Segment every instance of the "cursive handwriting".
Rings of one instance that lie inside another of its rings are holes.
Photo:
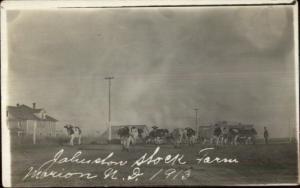
[[[43,179],[48,177],[57,178],[61,178],[68,179],[75,176],[76,177],[89,179],[93,179],[99,177],[95,174],[79,172],[60,172],[52,170],[49,172],[48,173],[49,168],[46,169],[48,170],[43,170],[40,166],[40,168],[36,170],[35,171],[33,167],[30,167],[28,173],[24,176],[23,181],[28,178],[30,177],[32,179]]]
[[[97,177],[97,175],[89,173],[77,172],[58,172],[50,169],[56,164],[74,163],[77,164],[97,164],[109,166],[123,166],[127,164],[127,161],[119,161],[117,162],[109,159],[115,154],[112,152],[104,158],[103,159],[99,158],[97,158],[94,160],[87,160],[83,158],[81,159],[79,158],[82,153],[81,151],[76,152],[71,158],[66,158],[68,157],[61,158],[62,155],[64,151],[62,148],[61,150],[54,155],[53,159],[47,161],[42,164],[38,169],[34,169],[34,167],[32,167],[28,168],[28,173],[24,176],[23,180],[28,179],[26,178],[42,179],[48,177],[59,178],[63,178],[67,179],[76,176],[80,178],[92,179]]]
[[[153,175],[149,178],[149,180],[153,180],[155,178],[160,174],[161,174],[160,177],[164,177],[166,179],[172,180],[172,181],[176,179],[179,176],[180,179],[183,180],[187,180],[191,175],[191,169],[184,170],[180,169],[182,170],[177,170],[173,168],[165,169],[162,168]]]
[[[79,156],[83,153],[80,151],[77,152],[70,158],[65,157],[60,159],[60,158],[64,151],[62,148],[54,157],[51,161],[55,163],[61,164],[66,163],[86,164],[97,164],[110,166],[114,165],[115,166],[123,166],[127,164],[127,161],[114,161],[109,159],[114,155],[114,152],[112,152],[105,157],[104,159],[98,158],[97,158],[93,160],[87,160],[83,158],[79,160]],[[111,161],[108,161],[109,160]]]
[[[180,154],[178,154],[174,156],[170,155],[170,154],[164,157],[156,156],[155,155],[159,152],[160,148],[161,147],[157,147],[153,153],[148,157],[147,158],[148,153],[146,153],[137,160],[131,165],[131,167],[138,166],[140,166],[144,164],[149,165],[154,164],[152,165],[157,165],[161,162],[164,161],[165,164],[171,164],[172,167],[177,161],[180,165],[185,164],[186,164],[186,161],[182,161],[184,157],[184,155]]]
[[[208,156],[208,152],[206,151],[210,150],[214,150],[214,148],[206,148],[201,150],[200,149],[199,154],[202,155],[201,157],[196,159],[198,162],[198,164],[202,163],[207,164],[218,163],[216,164],[223,163],[239,163],[239,161],[235,158],[222,158],[218,157],[210,158],[212,157]]]
[[[63,156],[64,154],[64,149],[60,149],[52,158],[36,168],[32,166],[27,169],[27,174],[23,177],[23,181],[29,178],[34,179],[55,178],[69,179],[70,178],[83,178],[88,180],[100,177],[98,174],[89,172],[75,171],[74,170],[70,171],[64,169],[62,165],[69,164],[80,165],[99,165],[109,167],[103,171],[103,179],[130,181],[137,181],[148,172],[141,168],[144,166],[157,166],[158,170],[151,174],[148,180],[151,181],[158,178],[164,178],[172,181],[177,179],[186,180],[191,176],[192,168],[186,169],[186,164],[193,165],[193,161],[186,161],[183,154],[178,153],[176,154],[166,154],[164,155],[160,154],[160,148],[158,145],[152,153],[145,153],[130,164],[128,164],[128,160],[113,160],[114,152],[108,154],[102,158],[86,159],[82,157],[82,151],[78,151],[70,157]],[[230,158],[214,156],[209,152],[216,148],[205,148],[200,150],[196,159],[197,164],[235,164],[240,162],[235,158]],[[118,168],[128,165],[127,168],[132,168],[126,176],[124,173]],[[53,170],[55,166],[57,169]],[[165,167],[167,168],[160,168]]]

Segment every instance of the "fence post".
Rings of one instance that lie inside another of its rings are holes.
[[[36,144],[36,130],[37,126],[37,122],[35,119],[34,123],[33,132],[33,144]]]

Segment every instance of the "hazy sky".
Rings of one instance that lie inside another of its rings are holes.
[[[59,127],[68,122],[75,123],[87,131],[104,131],[107,122],[108,104],[108,84],[104,77],[112,75],[116,78],[112,82],[112,124],[145,124],[150,127],[154,125],[169,128],[195,126],[195,107],[199,108],[199,125],[206,125],[220,120],[235,121],[255,124],[261,137],[263,125],[269,127],[271,136],[288,136],[290,125],[295,127],[295,113],[293,20],[292,7],[288,6],[256,7],[231,7],[223,8],[212,7],[192,8],[130,8],[65,10],[19,11],[8,11],[9,81],[9,105],[37,103],[37,107],[42,107],[52,116],[60,120]]]

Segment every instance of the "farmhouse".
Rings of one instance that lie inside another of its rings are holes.
[[[138,129],[142,130],[142,135],[141,133],[140,138],[144,138],[149,135],[149,130],[147,126],[145,125],[112,125],[111,130],[111,137],[112,141],[120,141],[120,138],[118,134],[118,130],[123,127],[128,126],[129,128],[134,127]],[[108,139],[108,134],[109,132],[107,128],[106,131],[101,135],[101,139],[106,140]],[[138,139],[137,142],[142,142],[142,139]]]
[[[57,120],[47,114],[45,110],[41,108],[36,108],[36,102],[35,104],[34,102],[32,107],[23,104],[21,105],[17,104],[16,106],[8,106],[7,109],[7,124],[11,134],[20,136],[21,135],[26,135],[26,136],[35,134],[35,136],[43,137],[48,136],[52,137],[56,135],[56,124]]]

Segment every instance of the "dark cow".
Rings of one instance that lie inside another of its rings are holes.
[[[161,138],[165,137],[169,132],[168,129],[157,129],[156,131],[156,135]]]
[[[189,128],[185,128],[186,132],[186,134],[187,140],[189,145],[194,145],[196,142],[196,131],[191,128],[187,127]]]
[[[221,129],[221,133],[219,137],[219,143],[222,144],[227,144],[229,140],[229,136],[230,132],[229,134],[229,128],[228,127],[224,127],[222,128]]]
[[[214,143],[217,145],[220,144],[222,130],[221,129],[219,126],[216,126],[213,131],[213,135],[211,139],[211,144],[215,144]]]
[[[125,126],[125,127],[120,128],[117,133],[119,136],[121,141],[122,149],[122,150],[126,150],[129,151],[130,144],[134,145],[136,142],[136,140],[138,136],[138,129],[134,127],[128,128],[130,127]]]
[[[144,133],[144,130],[140,128],[138,128],[138,134],[139,138],[143,138],[142,134]]]
[[[117,133],[119,135],[122,147],[122,150],[127,150],[127,152],[129,148],[127,146],[127,140],[129,137],[130,136],[129,129],[126,125],[125,127],[120,128]]]
[[[125,127],[120,128],[117,133],[120,137],[128,137],[129,135],[129,127],[125,126]]]
[[[228,132],[228,143],[233,145],[237,145],[237,140],[239,136],[239,132],[240,132],[238,128],[230,128]]]
[[[149,144],[161,144],[162,140],[162,139],[166,139],[166,136],[167,138],[169,132],[168,129],[160,129],[156,128],[151,131],[150,132],[147,138],[147,141],[145,141]]]

